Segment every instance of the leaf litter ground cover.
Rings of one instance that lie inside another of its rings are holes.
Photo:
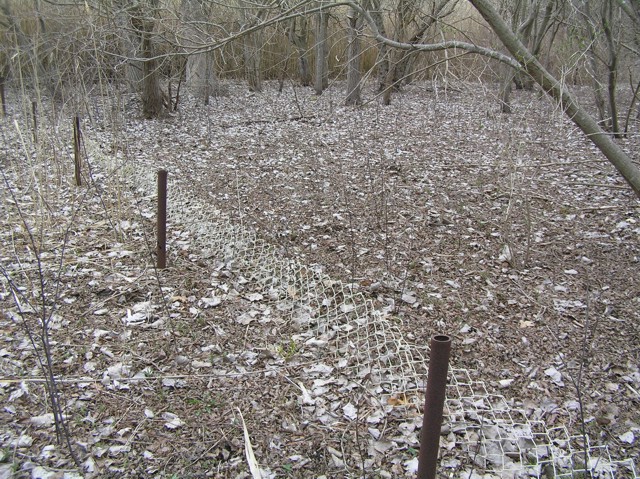
[[[28,324],[37,335],[43,303],[50,314],[51,353],[72,443],[79,453],[83,475],[123,477],[249,477],[241,413],[264,477],[401,477],[414,475],[425,352],[430,335],[446,332],[455,338],[451,367],[470,373],[505,404],[473,391],[450,410],[474,426],[444,426],[442,475],[457,477],[515,477],[505,466],[515,454],[498,439],[507,432],[485,418],[511,410],[525,415],[517,424],[541,422],[546,429],[580,433],[579,398],[591,446],[607,445],[614,459],[634,458],[638,454],[640,383],[638,337],[640,211],[636,200],[610,165],[547,101],[530,92],[517,95],[514,115],[498,115],[494,93],[474,86],[457,91],[422,85],[409,87],[387,108],[371,102],[358,109],[342,107],[339,87],[318,98],[303,88],[249,95],[238,84],[230,97],[215,99],[206,107],[184,102],[176,114],[157,121],[141,121],[135,100],[119,112],[107,98],[93,98],[84,127],[85,153],[92,172],[84,187],[71,186],[70,122],[41,126],[38,146],[30,140],[29,121],[15,112],[3,121],[3,214],[2,373],[4,470],[17,467],[16,477],[55,477],[77,468],[57,441],[33,345],[24,332]],[[169,170],[170,191],[182,191],[169,205],[169,270],[154,271],[154,173],[161,166]],[[477,452],[479,431],[502,450]],[[374,372],[382,369],[403,387],[384,386]],[[548,446],[581,449],[560,438],[547,438]],[[8,278],[23,295],[20,315]],[[517,474],[548,474],[543,465]],[[636,133],[623,146],[637,152]],[[574,466],[563,464],[554,473],[560,477]],[[615,477],[633,477],[622,466]]]

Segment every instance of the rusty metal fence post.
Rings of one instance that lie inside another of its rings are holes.
[[[74,164],[75,180],[76,186],[82,186],[81,173],[81,140],[80,119],[77,114],[74,118],[73,126],[74,154]]]
[[[2,113],[3,117],[6,117],[7,113],[6,105],[5,88],[5,80],[4,76],[0,76],[0,101],[2,105]]]
[[[430,358],[422,429],[421,434],[418,469],[417,479],[435,479],[440,438],[446,389],[448,367],[451,345],[451,337],[444,335],[436,335],[430,341]]]
[[[33,136],[34,144],[37,144],[38,140],[38,136],[37,132],[38,128],[37,111],[37,103],[36,101],[32,101],[32,110],[33,132]]]
[[[157,266],[160,270],[166,268],[166,224],[167,202],[167,176],[168,174],[166,170],[159,170],[157,180],[158,194],[157,217]]]

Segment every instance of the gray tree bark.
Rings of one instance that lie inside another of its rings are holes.
[[[385,86],[386,78],[389,66],[389,49],[386,43],[383,42],[379,42],[378,47],[378,52],[376,61],[377,77],[377,92],[379,93],[383,92]],[[381,0],[366,0],[364,3],[364,8],[368,13],[376,26],[376,30],[383,36],[387,36],[381,9]]]
[[[362,25],[362,20],[358,12],[352,10],[349,17],[349,41],[348,52],[347,75],[347,94],[345,102],[346,105],[360,105],[362,101],[361,98],[361,51],[360,36]]]
[[[255,92],[262,91],[261,53],[262,45],[262,30],[253,30],[243,35],[242,39],[243,43],[243,55],[245,74],[248,85],[250,91]],[[263,15],[262,5],[256,9],[256,3],[245,0],[241,0],[240,5],[244,24],[243,28],[246,29],[260,23]]]
[[[602,82],[603,76],[598,58],[597,46],[599,37],[595,22],[590,7],[590,0],[581,0],[577,8],[582,18],[583,24],[586,34],[587,47],[586,51],[587,57],[587,72],[591,78],[595,104],[598,112],[598,121],[606,127],[607,121],[607,116],[604,93],[604,86]]]
[[[310,86],[312,82],[311,70],[309,63],[307,51],[308,35],[308,19],[305,17],[297,17],[292,19],[291,19],[287,35],[290,41],[294,46],[298,55],[298,67],[300,82],[302,86]]]
[[[315,56],[316,54],[315,64],[316,68],[314,86],[316,94],[320,96],[328,86],[328,45],[327,38],[329,15],[326,10],[322,10],[316,14]]]
[[[555,22],[560,21],[556,17],[558,0],[532,0],[527,2],[519,1],[511,6],[511,27],[523,44],[528,48],[532,55],[538,58],[540,54],[544,39]],[[534,82],[528,75],[513,69],[505,69],[502,75],[500,101],[502,113],[511,113],[510,98],[514,81],[518,88],[532,89]]]
[[[201,98],[206,105],[210,96],[219,95],[220,89],[215,69],[215,60],[214,53],[209,51],[189,53],[189,51],[206,45],[210,40],[210,34],[201,27],[203,18],[209,19],[211,4],[207,3],[202,0],[183,0],[182,13],[185,22],[184,43],[185,49],[188,54],[186,69],[186,83],[187,91],[196,98]]]
[[[261,34],[258,30],[245,35],[243,38],[243,52],[246,78],[250,92],[258,92],[262,91],[262,76],[260,67],[261,59]]]
[[[415,24],[415,28],[408,39],[408,43],[415,44],[422,42],[432,27],[454,12],[458,0],[436,0],[428,8],[428,15],[418,15],[414,14],[409,23]],[[394,83],[399,84],[404,84],[409,83],[411,76],[411,68],[417,56],[415,52],[403,51],[396,62],[394,78]]]
[[[610,130],[616,138],[622,137],[618,113],[618,108],[616,96],[617,91],[619,50],[619,38],[614,38],[613,25],[614,21],[613,4],[613,0],[606,0],[603,5],[602,10],[602,25],[606,40],[607,50],[608,93],[608,100],[610,121],[609,124]]]
[[[157,0],[148,0],[139,4],[131,12],[131,25],[138,36],[140,40],[142,59],[142,95],[143,113],[144,117],[149,119],[157,117],[163,114],[165,110],[165,96],[161,88],[160,81],[160,73],[158,68],[153,40]]]

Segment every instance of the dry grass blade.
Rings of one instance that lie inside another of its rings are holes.
[[[237,408],[239,414],[242,422],[242,424],[245,442],[245,454],[249,467],[253,479],[262,479],[262,475],[258,464],[254,454],[248,431],[241,410]]]

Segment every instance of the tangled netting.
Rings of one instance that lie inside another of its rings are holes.
[[[445,426],[455,437],[455,445],[465,450],[472,462],[482,470],[498,472],[501,477],[518,478],[575,478],[582,477],[605,478],[638,478],[633,459],[613,460],[607,445],[593,445],[588,435],[572,435],[566,426],[548,428],[543,420],[532,420],[526,412],[511,405],[504,396],[490,393],[483,382],[473,380],[467,370],[454,370],[450,372],[445,409]],[[443,461],[444,468],[460,469],[460,462],[455,459],[449,462]],[[460,477],[476,477],[471,472]]]
[[[168,209],[171,222],[189,230],[191,238],[203,252],[237,268],[267,297],[281,305],[283,316],[297,325],[297,340],[302,340],[307,347],[322,347],[331,360],[342,362],[341,369],[348,371],[353,379],[375,386],[374,390],[382,395],[412,396],[419,402],[425,384],[428,349],[408,343],[393,316],[349,285],[332,279],[317,270],[285,257],[279,249],[263,240],[239,222],[234,222],[190,189],[181,186],[169,176]],[[479,478],[507,477],[568,478],[585,477],[612,478],[638,478],[633,460],[613,460],[607,446],[593,445],[586,435],[573,436],[565,426],[548,428],[542,420],[531,420],[527,413],[514,407],[503,396],[489,393],[484,382],[473,380],[468,370],[452,369],[449,374],[443,433],[445,445],[453,454],[444,453],[441,467],[450,477]],[[142,173],[150,169],[145,168],[131,168],[127,175],[132,186],[147,197],[156,191],[156,175]],[[461,459],[460,449],[466,451],[466,459]]]

